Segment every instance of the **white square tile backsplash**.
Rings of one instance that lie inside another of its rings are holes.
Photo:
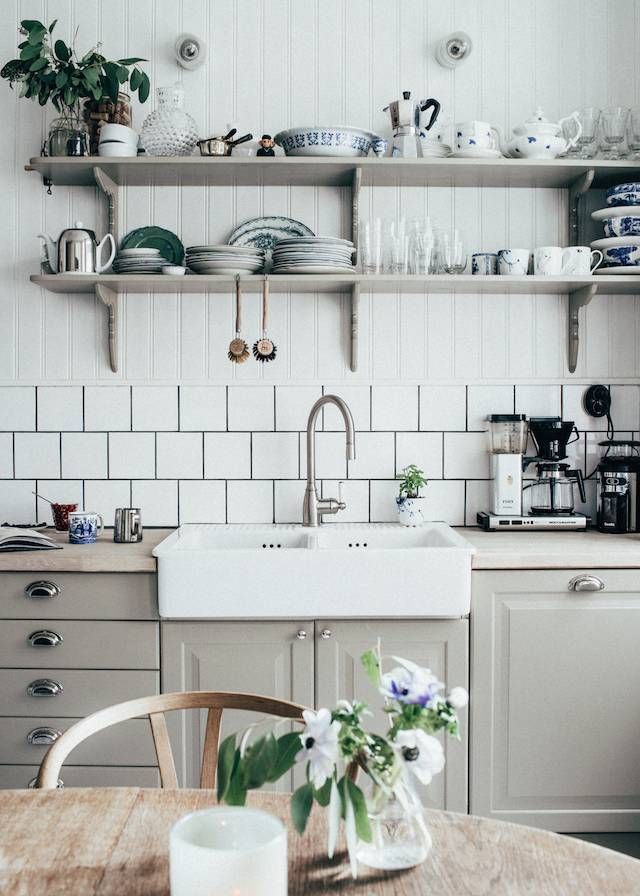
[[[0,389],[0,398],[14,423],[35,426],[36,409],[42,426],[63,419],[77,426],[79,408],[84,407],[84,431],[0,431],[0,516],[24,523],[48,517],[48,507],[38,504],[31,492],[37,486],[46,496],[80,503],[101,513],[111,526],[115,506],[142,506],[145,526],[173,525],[182,522],[300,522],[306,474],[306,420],[313,401],[322,393],[336,392],[352,406],[356,425],[356,460],[346,463],[343,423],[330,405],[319,415],[316,436],[316,479],[322,496],[337,497],[337,481],[343,478],[347,509],[327,523],[396,520],[397,471],[414,462],[427,474],[428,515],[457,524],[474,524],[476,512],[488,503],[489,471],[486,433],[476,430],[487,413],[505,411],[515,403],[517,411],[531,415],[555,415],[563,408],[565,417],[574,417],[581,431],[580,440],[569,447],[569,462],[591,474],[600,452],[596,444],[605,437],[603,424],[586,416],[581,405],[585,386],[534,383],[515,386],[356,386],[267,386],[49,387]],[[640,386],[616,385],[612,390],[612,412],[617,434],[624,438],[640,430]],[[161,421],[157,430],[130,431],[132,402],[138,427]],[[371,430],[370,408],[374,406],[374,426],[394,424],[398,429]],[[594,503],[594,490],[590,487],[588,508]],[[63,396],[68,396],[71,410],[66,411]]]
[[[9,386],[0,388],[0,430],[7,431],[31,431],[36,429],[36,388],[29,386]]]
[[[57,386],[55,387],[39,387],[38,392],[37,419],[37,430],[42,431],[83,431],[83,389],[79,386]]]

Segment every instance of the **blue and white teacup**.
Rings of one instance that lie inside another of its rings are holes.
[[[499,150],[499,136],[497,130],[487,122],[475,120],[456,123],[454,127],[454,136],[455,148],[458,150]]]
[[[371,144],[371,148],[373,152],[376,157],[381,158],[385,156],[389,143],[389,141],[383,138],[377,137],[373,137]]]
[[[498,257],[497,253],[482,252],[473,254],[471,260],[472,263],[471,268],[473,275],[495,275],[497,272]]]
[[[95,512],[81,511],[69,513],[69,540],[71,544],[88,544],[95,543],[98,537],[102,532],[104,527],[102,517]]]
[[[528,274],[531,255],[530,249],[502,249],[498,251],[498,273],[501,275],[506,275],[523,276]]]

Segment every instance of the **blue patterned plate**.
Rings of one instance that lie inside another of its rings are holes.
[[[234,230],[228,240],[229,245],[254,248],[271,251],[278,240],[293,237],[314,236],[313,231],[301,222],[287,217],[271,216],[248,220]]]

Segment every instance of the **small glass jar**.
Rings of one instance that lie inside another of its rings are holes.
[[[86,125],[77,117],[73,115],[63,115],[53,120],[50,125],[47,140],[48,156],[85,156],[89,154],[89,140]]]
[[[157,156],[172,156],[191,155],[198,141],[198,129],[195,121],[184,109],[184,92],[179,86],[156,88],[157,108],[145,118],[140,136],[140,142],[146,153]]]
[[[372,795],[368,801],[369,817],[372,834],[371,842],[359,841],[357,853],[358,861],[371,868],[383,870],[395,870],[408,869],[424,862],[431,851],[432,841],[425,822],[423,808],[418,805],[411,805],[407,808],[403,807],[393,794],[389,795],[375,787]]]

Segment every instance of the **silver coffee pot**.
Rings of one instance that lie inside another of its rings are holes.
[[[37,236],[44,241],[48,265],[53,273],[101,273],[108,269],[113,261],[116,253],[115,242],[112,233],[108,233],[99,243],[94,231],[84,228],[82,222],[77,221],[73,227],[63,230],[57,242],[48,234],[41,233]],[[111,250],[106,262],[102,263],[103,248],[106,244],[110,244]]]

